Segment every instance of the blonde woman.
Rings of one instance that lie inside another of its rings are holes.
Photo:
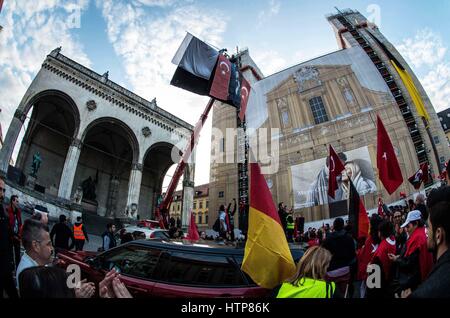
[[[319,246],[314,246],[307,250],[297,265],[297,270],[295,275],[290,279],[281,285],[281,287],[278,292],[277,298],[334,298],[336,289],[335,283],[325,281],[326,274],[332,257],[331,253],[326,249]]]

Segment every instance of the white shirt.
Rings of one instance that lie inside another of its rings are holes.
[[[220,222],[221,222],[223,226],[223,230],[226,231],[227,231],[226,217],[226,213],[224,211],[220,211],[220,216],[219,214]]]
[[[16,271],[16,286],[18,290],[19,288],[19,276],[22,271],[28,268],[39,266],[39,264],[35,261],[25,252],[24,252],[22,256],[19,264]]]

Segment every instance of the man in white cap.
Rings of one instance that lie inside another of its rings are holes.
[[[423,224],[421,213],[419,210],[414,210],[408,213],[406,221],[400,227],[405,228],[408,234],[408,239],[406,243],[406,251],[402,256],[390,254],[387,256],[397,265],[398,271],[398,279],[400,283],[398,292],[410,289],[413,291],[418,287],[420,283],[426,279],[432,267],[433,263],[432,255],[427,248],[427,238]]]

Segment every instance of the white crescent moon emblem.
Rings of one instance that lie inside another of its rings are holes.
[[[241,91],[242,91],[241,95],[246,99],[248,96],[248,91],[247,87],[243,86]]]
[[[230,69],[227,63],[223,61],[221,62],[220,62],[219,66],[222,71],[223,74],[230,72]],[[226,70],[223,68],[222,67],[223,64],[226,68]]]
[[[335,168],[334,158],[332,157],[330,157],[330,171],[334,172]]]

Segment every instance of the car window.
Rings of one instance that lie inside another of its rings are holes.
[[[106,270],[115,269],[122,274],[146,279],[150,278],[156,266],[160,254],[159,250],[150,249],[142,246],[134,245],[128,245],[114,250],[107,254],[102,254],[102,268]]]
[[[156,270],[154,278],[157,280],[176,284],[201,286],[210,287],[226,287],[247,286],[239,267],[225,256],[219,255],[205,255],[192,253],[176,252],[171,252],[170,254],[166,253],[161,257]]]
[[[170,237],[166,231],[155,231],[153,234],[153,238],[170,239]]]

